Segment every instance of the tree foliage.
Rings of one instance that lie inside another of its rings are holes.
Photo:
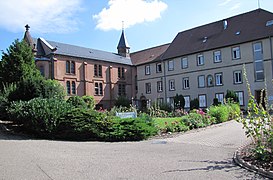
[[[176,96],[174,98],[174,103],[175,109],[184,109],[185,104],[185,100],[183,95],[180,95],[176,94]]]

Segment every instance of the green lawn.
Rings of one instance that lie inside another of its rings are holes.
[[[181,119],[181,117],[175,117],[171,118],[154,118],[155,122],[155,124],[159,126],[159,128],[164,128],[166,126],[165,123],[166,121],[169,125],[170,124],[175,121],[177,121]]]

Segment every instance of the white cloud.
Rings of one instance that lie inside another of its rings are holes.
[[[133,25],[145,22],[151,22],[161,17],[161,13],[165,10],[167,9],[167,4],[161,1],[157,0],[109,0],[108,4],[109,8],[104,8],[99,14],[93,15],[93,19],[97,20],[97,24],[96,28],[98,29],[105,30],[113,30],[111,29],[120,30],[122,27],[122,21],[124,21],[124,27],[127,28],[133,26]]]
[[[219,6],[224,6],[231,2],[233,0],[225,0],[225,1],[219,4]]]
[[[19,32],[23,30],[25,25],[28,24],[31,26],[31,30],[42,33],[47,33],[51,32],[60,33],[65,33],[73,31],[77,29],[77,20],[73,17],[77,12],[81,10],[80,6],[82,0],[6,0],[8,1],[2,0],[0,3],[1,10],[0,23],[0,27],[7,29],[9,31],[15,32]]]
[[[228,10],[235,10],[241,7],[241,3],[238,3],[234,5]]]

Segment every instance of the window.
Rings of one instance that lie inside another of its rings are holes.
[[[138,84],[137,75],[135,75],[135,90],[138,91]]]
[[[186,58],[182,58],[181,61],[181,68],[184,69],[188,68],[188,59]]]
[[[220,101],[222,105],[224,102],[224,93],[216,93],[215,96],[216,99],[217,97],[219,103]]]
[[[184,96],[185,104],[184,108],[190,108],[190,96]]]
[[[175,89],[175,80],[169,80],[169,89],[170,91],[174,91]]]
[[[204,56],[201,54],[197,56],[197,65],[199,66],[204,65]]]
[[[102,77],[102,66],[100,65],[94,64],[94,76],[97,77]]]
[[[101,77],[102,77],[102,66],[100,64],[98,67],[98,76]]]
[[[201,88],[205,87],[205,76],[204,75],[200,75],[199,77],[198,75],[198,87]]]
[[[118,67],[118,78],[124,79],[125,77],[125,71],[124,67]]]
[[[240,59],[241,58],[240,55],[241,57],[240,52],[240,47],[235,47],[233,48],[232,49],[232,59]]]
[[[145,84],[146,90],[146,94],[150,94],[151,92],[151,83],[147,83]]]
[[[221,51],[215,51],[214,54],[214,62],[217,63],[222,61],[221,58]]]
[[[157,63],[156,66],[156,71],[157,73],[161,73],[162,71],[162,67],[161,63]]]
[[[234,84],[241,84],[242,82],[242,71],[234,71],[233,75],[234,79]]]
[[[118,95],[121,96],[126,96],[126,84],[119,84],[118,87]]]
[[[206,107],[207,106],[206,103],[207,105],[206,99],[206,95],[200,95],[198,96],[199,100],[199,107],[202,108]]]
[[[66,85],[67,95],[76,95],[76,85],[75,81],[66,81]]]
[[[242,91],[237,91],[239,92],[235,92],[239,100],[240,107],[241,106],[245,105],[244,104],[244,92]]]
[[[162,81],[158,81],[157,84],[157,92],[162,92],[163,90],[163,88]]]
[[[168,69],[169,71],[173,71],[174,69],[174,62],[175,61],[172,60],[168,61]]]
[[[253,44],[254,58],[254,64],[255,76],[255,80],[258,81],[263,81],[264,79],[264,71],[263,56],[262,47],[262,43],[258,42],[260,43],[257,43]]]
[[[189,78],[187,77],[188,78],[183,78],[183,89],[189,89]]]
[[[67,94],[70,95],[71,93],[71,88],[70,81],[67,81],[66,84]]]
[[[73,61],[66,61],[66,73],[69,74],[75,74],[75,62]]]
[[[163,103],[163,98],[157,98],[157,105],[162,105]]]
[[[150,65],[146,65],[145,68],[145,75],[150,75]]]
[[[100,96],[104,95],[103,94],[103,84],[100,82],[95,82],[95,95]]]
[[[207,78],[207,85],[208,87],[212,87],[213,85],[213,76],[212,75],[208,75]]]
[[[72,81],[72,85],[71,92],[74,96],[76,93],[76,85],[75,81]]]
[[[216,74],[215,75],[215,84],[216,86],[220,86],[223,85],[222,73],[218,73]]]
[[[75,74],[75,62],[73,61],[71,61],[71,69],[70,69],[72,74]]]

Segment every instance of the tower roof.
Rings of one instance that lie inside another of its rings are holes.
[[[124,33],[124,30],[122,30],[122,33],[118,44],[117,49],[122,48],[130,48],[128,43],[126,39],[126,37]]]

